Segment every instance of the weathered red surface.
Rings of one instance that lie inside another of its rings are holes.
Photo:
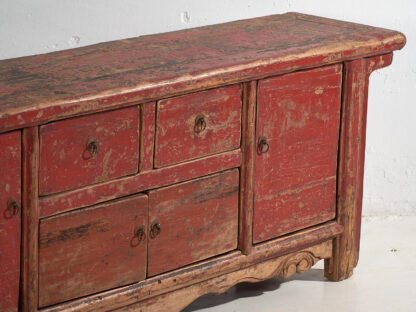
[[[140,172],[153,169],[154,150],[155,130],[155,115],[156,103],[152,102],[141,105],[141,122],[140,155],[141,159],[140,164]]]
[[[147,241],[139,241],[135,235],[135,228],[140,225],[147,229],[148,211],[148,197],[144,195],[138,195],[98,206],[72,212],[41,220],[40,224],[39,251],[39,305],[44,306],[139,281],[146,277]]]
[[[152,100],[194,90],[201,89],[293,71],[297,69],[317,66],[370,55],[387,53],[400,48],[405,44],[405,36],[394,31],[295,13],[289,13],[161,34],[116,41],[65,51],[1,61],[0,66],[0,132],[26,125],[32,125],[69,116]]]
[[[229,171],[149,192],[149,225],[156,221],[161,223],[161,232],[155,239],[150,238],[148,244],[148,277],[164,272],[235,249],[237,245],[238,233],[238,206],[239,174],[237,168]]]
[[[40,174],[39,189],[40,195],[44,195],[58,192],[131,174],[137,173],[139,160],[139,110],[137,106],[123,109],[51,123],[40,127]],[[94,157],[87,149],[87,143],[93,139],[97,140],[98,152]]]
[[[41,217],[48,216],[77,208],[83,207],[139,192],[180,182],[196,178],[224,170],[241,166],[241,150],[232,151],[207,157],[160,169],[147,171],[134,176],[129,177],[94,185],[84,188],[40,198],[39,203]]]
[[[0,310],[5,312],[18,311],[20,264],[21,223],[21,131],[17,131],[0,135]],[[8,201],[15,198],[19,207],[16,215],[8,209]]]
[[[205,91],[173,98],[160,101],[157,106],[156,142],[155,145],[155,167],[163,167],[188,160],[218,153],[238,148],[240,144],[241,130],[241,84],[232,86]],[[198,129],[195,123],[198,118],[203,118],[204,128]]]
[[[257,140],[262,136],[266,137],[270,148],[268,152],[256,155],[254,214],[254,242],[262,241],[331,219],[335,217],[337,150],[339,131],[342,68],[340,64],[289,74],[259,81],[258,91]]]

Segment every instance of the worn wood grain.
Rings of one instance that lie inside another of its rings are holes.
[[[153,276],[168,271],[236,249],[238,236],[238,207],[239,175],[238,168],[206,177],[155,190],[149,193],[149,225],[159,221],[161,228],[161,233],[153,239],[149,231],[150,238],[148,245],[148,276]]]
[[[342,233],[343,227],[333,222],[329,223],[305,230],[277,239],[255,245],[249,255],[243,255],[238,251],[185,267],[181,269],[165,273],[160,275],[132,285],[91,296],[87,298],[74,301],[41,310],[45,312],[72,311],[94,311],[98,310],[107,311],[113,310],[133,303],[207,280],[221,275],[240,270],[261,262],[298,251],[321,243],[331,239]]]
[[[155,152],[155,167],[159,168],[185,161],[234,149],[240,147],[241,129],[241,84],[214,89],[159,101],[157,105],[157,118]]]
[[[231,168],[239,167],[241,163],[241,150],[235,150],[233,151],[207,157],[160,169],[156,170],[146,171],[133,176],[102,183],[71,191],[40,198],[40,212],[42,217],[50,216],[58,213],[92,205],[116,198],[133,194],[139,192],[181,182]]]
[[[365,56],[391,52],[404,46],[406,40],[403,34],[389,30],[294,13],[288,13],[168,33],[103,43],[86,47],[40,55],[0,61],[0,131],[38,124],[71,116],[138,103],[142,103],[187,92],[269,76]]]
[[[20,307],[22,311],[27,312],[37,311],[38,305],[38,238],[39,216],[38,194],[39,186],[39,127],[23,128],[22,137],[22,229],[21,266]]]
[[[139,111],[137,106],[123,109],[51,123],[40,127],[40,195],[46,195],[131,174],[137,173],[139,156]],[[88,144],[96,144],[96,152],[90,149]]]
[[[257,92],[257,81],[243,84],[243,98],[242,121],[242,142],[241,146],[242,154],[242,163],[240,169],[240,204],[239,227],[239,249],[245,254],[249,254],[252,246],[253,210],[254,188],[254,169],[255,165],[256,139],[255,132],[256,114]]]
[[[146,194],[135,196],[88,208],[67,213],[41,220],[39,232],[39,303],[41,307],[121,286],[142,280],[146,277],[147,239],[140,240],[136,233],[137,227],[142,227],[146,236],[148,213],[148,199]]]
[[[264,151],[257,150],[255,177],[254,221],[254,242],[259,242],[335,218],[337,151],[339,132],[339,128],[342,66],[338,64],[311,70],[298,72],[259,81],[258,93],[257,142],[264,136],[269,147],[263,147]]]
[[[153,169],[154,152],[155,132],[155,117],[156,105],[155,101],[150,103],[147,103],[140,106],[141,110],[141,124],[140,147],[140,172],[141,172]]]
[[[342,110],[338,174],[337,197],[337,222],[345,227],[344,233],[334,241],[333,257],[326,261],[325,274],[330,280],[340,281],[351,276],[354,268],[358,262],[361,222],[364,164],[365,152],[366,125],[367,105],[369,76],[373,70],[390,65],[392,61],[392,54],[371,57],[345,63],[344,68]]]
[[[318,261],[322,259],[326,259],[331,256],[332,248],[331,241],[327,241],[318,245],[301,250],[295,253],[262,262],[241,270],[223,275],[206,281],[171,292],[157,296],[129,306],[122,308],[116,311],[136,311],[145,312],[168,311],[173,312],[180,311],[200,296],[210,293],[220,294],[225,292],[230,288],[236,284],[244,282],[256,283],[276,276],[283,278],[288,278],[297,273],[303,273],[307,271]]]
[[[0,135],[0,311],[9,312],[18,311],[19,290],[20,268],[21,225],[21,134],[20,130]],[[12,201],[17,204],[16,211],[11,205]]]

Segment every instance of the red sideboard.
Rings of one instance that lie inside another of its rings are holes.
[[[296,13],[289,13],[185,30],[110,42],[64,51],[0,61],[0,311],[179,311],[198,297],[208,293],[220,293],[242,281],[256,282],[278,275],[284,278],[306,271],[319,260],[325,259],[325,275],[330,280],[339,281],[349,277],[358,261],[362,196],[368,84],[371,72],[392,63],[392,52],[405,46],[405,37],[399,32]]]

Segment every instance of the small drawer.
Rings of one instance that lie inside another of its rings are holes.
[[[196,93],[159,101],[157,108],[157,123],[156,136],[155,167],[159,168],[185,161],[234,149],[240,147],[241,125],[241,84]]]
[[[147,242],[148,199],[146,195],[141,194],[130,197],[40,220],[39,233],[39,302],[40,308],[46,306],[98,292],[118,287],[145,279],[146,274]]]
[[[237,168],[225,172],[156,190],[149,192],[149,230],[148,253],[148,276],[152,276],[230,251],[237,248],[238,230],[238,208],[239,172]]]
[[[45,195],[72,189],[91,184],[135,173],[138,171],[139,149],[139,110],[137,106],[128,108],[50,123],[40,128],[40,177],[39,186],[41,195]]]

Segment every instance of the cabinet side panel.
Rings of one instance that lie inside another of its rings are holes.
[[[340,64],[266,79],[259,82],[257,114],[257,143],[264,138],[268,143],[257,149],[255,177],[254,222],[254,242],[259,242],[333,219],[335,215],[336,185],[337,151],[339,135],[339,126],[342,67]]]
[[[21,203],[21,132],[18,131],[0,135],[0,228],[0,311],[10,312],[18,310],[19,290],[20,262],[21,222],[21,215],[20,211]],[[13,200],[18,206],[15,211],[11,204]]]

